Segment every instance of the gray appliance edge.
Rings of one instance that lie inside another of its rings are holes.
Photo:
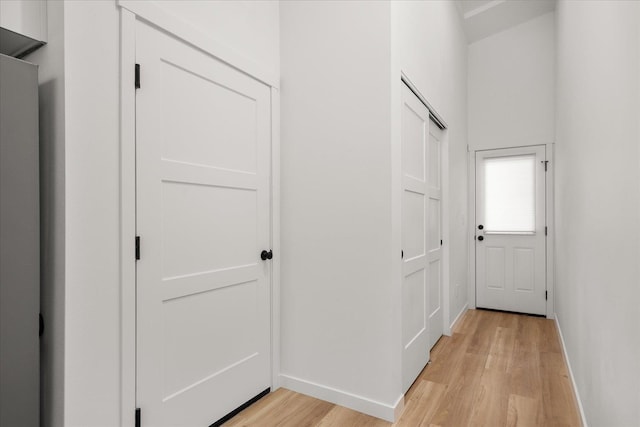
[[[38,66],[0,54],[0,426],[35,427],[39,425],[39,364],[40,254],[39,167],[38,101]]]

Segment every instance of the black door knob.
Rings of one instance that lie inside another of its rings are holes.
[[[272,250],[266,251],[267,250],[263,250],[260,256],[263,261],[269,259],[269,260],[272,259],[273,255]]]
[[[478,236],[478,240],[481,241],[485,240],[484,239],[484,237],[482,236]]]
[[[478,229],[481,230],[483,230],[484,226],[481,224],[482,225],[478,225]]]

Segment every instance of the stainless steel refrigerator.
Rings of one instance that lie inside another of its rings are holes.
[[[38,66],[0,54],[0,426],[33,427],[39,425],[39,366],[40,248],[38,110]]]

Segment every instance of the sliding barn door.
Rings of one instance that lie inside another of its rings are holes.
[[[428,226],[427,233],[428,239],[427,243],[428,267],[428,302],[429,348],[433,347],[443,334],[443,327],[444,323],[442,267],[443,259],[442,236],[442,154],[443,132],[437,124],[430,120],[429,127],[429,142],[427,151],[428,173]]]
[[[140,87],[136,94],[137,233],[140,237],[140,258],[137,265],[137,406],[141,408],[143,426],[207,426],[270,387],[270,260],[261,260],[261,251],[270,247],[270,88],[197,49],[146,24],[137,23],[136,55],[141,71]]]
[[[404,392],[409,388],[429,360],[429,330],[428,325],[429,307],[427,281],[428,277],[427,226],[428,175],[426,157],[428,147],[430,122],[428,109],[407,86],[403,84],[402,117],[402,254],[403,259],[402,300],[403,383]]]

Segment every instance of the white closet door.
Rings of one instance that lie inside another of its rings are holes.
[[[137,404],[141,409],[143,426],[208,426],[270,386],[270,262],[260,259],[261,250],[269,248],[270,114],[270,88],[199,50],[144,23],[137,23],[136,56],[141,68],[141,86],[136,95],[137,233],[141,239],[141,257],[137,264]]]
[[[428,252],[428,300],[429,347],[431,349],[443,334],[443,320],[442,269],[442,258],[443,254],[442,245],[442,181],[441,176],[442,142],[443,132],[434,122],[430,120],[429,135],[429,142],[427,151],[428,173],[428,240],[427,244]]]
[[[429,111],[406,85],[403,85],[402,116],[402,240],[403,255],[402,304],[403,379],[403,386],[405,391],[409,388],[429,360],[429,334],[428,323],[429,307],[427,281],[428,276],[427,265],[428,259],[427,218],[428,174],[426,158],[429,139]]]
[[[546,313],[546,281],[545,188],[545,146],[480,151],[476,153],[476,307],[487,308],[541,315]]]

